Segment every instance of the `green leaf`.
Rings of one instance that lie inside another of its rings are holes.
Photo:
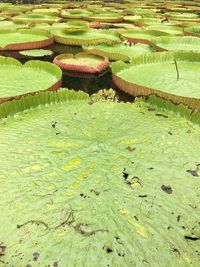
[[[144,96],[153,94],[173,101],[175,103],[182,103],[189,106],[195,110],[199,110],[200,97],[199,88],[200,78],[198,74],[200,71],[200,54],[193,52],[178,52],[174,53],[166,52],[161,53],[152,53],[135,58],[131,64],[124,65],[121,69],[121,62],[115,64],[111,64],[114,74],[113,79],[115,84],[121,89],[134,96]]]
[[[168,266],[172,265],[179,267],[191,265],[198,266],[199,258],[197,247],[199,241],[187,240],[185,236],[199,237],[198,227],[199,201],[199,184],[200,132],[199,125],[192,124],[189,120],[163,108],[158,108],[157,105],[139,100],[134,103],[98,102],[91,103],[86,94],[62,90],[57,93],[40,93],[34,96],[29,96],[0,105],[0,115],[4,106],[6,108],[5,117],[0,120],[0,193],[1,199],[0,204],[1,246],[7,246],[6,253],[0,258],[10,266],[24,266],[28,265],[47,266],[78,266],[96,266],[97,262],[99,267],[108,266],[142,266],[145,260],[152,266]],[[192,170],[199,176],[191,176]],[[17,113],[11,116],[15,108]],[[169,188],[168,192],[162,189]]]
[[[62,75],[62,71],[58,67],[51,63],[47,62],[38,61],[36,60],[27,62],[23,65],[18,61],[14,59],[6,57],[0,57],[0,69],[1,67],[0,78],[1,81],[0,86],[0,96],[1,100],[6,100],[7,98],[24,95],[25,94],[34,92],[42,90],[46,90],[52,88],[58,88],[58,83],[61,79]]]

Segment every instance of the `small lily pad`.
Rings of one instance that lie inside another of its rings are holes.
[[[51,50],[39,49],[33,49],[31,50],[25,50],[18,52],[22,55],[30,57],[40,57],[49,56],[53,55],[53,52]]]
[[[109,62],[107,58],[105,57],[87,53],[82,52],[84,53],[79,53],[75,55],[71,54],[62,54],[58,56],[54,59],[54,63],[63,69],[73,71],[79,72],[94,73],[98,73],[100,72],[108,66]]]

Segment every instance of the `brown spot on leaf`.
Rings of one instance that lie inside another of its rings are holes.
[[[6,246],[1,245],[0,248],[0,255],[4,255],[6,251]]]
[[[128,147],[125,148],[130,152],[132,152],[137,148],[133,147],[128,146]]]
[[[34,252],[33,255],[33,261],[37,261],[40,255],[38,252]]]
[[[163,191],[169,194],[172,194],[172,190],[171,186],[167,185],[166,187],[166,185],[162,185],[161,188]]]
[[[187,170],[187,172],[193,176],[198,177],[199,176],[197,172],[197,170]]]
[[[168,116],[160,113],[157,113],[154,115],[166,118],[168,118]]]

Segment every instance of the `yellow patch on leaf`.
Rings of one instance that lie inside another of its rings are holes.
[[[146,238],[147,236],[148,238],[148,232],[147,230],[143,225],[136,221],[137,220],[133,217],[132,216],[128,210],[124,208],[119,209],[120,212],[126,216],[128,222],[134,226],[136,232],[140,235]]]
[[[50,142],[47,144],[55,147],[80,147],[80,144],[70,142],[62,141],[55,141],[57,142],[54,141]]]
[[[69,162],[63,166],[63,168],[66,172],[67,171],[73,168],[78,166],[81,162],[81,159],[79,158],[75,158],[71,160]]]
[[[89,174],[97,165],[96,163],[92,163],[91,165],[86,168],[79,174],[77,178],[80,180],[82,180],[88,176]]]
[[[121,144],[127,144],[125,145],[132,144],[138,144],[143,143],[149,140],[149,138],[145,137],[147,138],[134,138],[125,140],[121,140],[120,143]]]

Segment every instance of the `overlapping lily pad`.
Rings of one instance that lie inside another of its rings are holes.
[[[0,50],[19,50],[28,49],[39,48],[44,47],[50,45],[54,42],[52,35],[46,31],[41,30],[23,29],[13,29],[11,30],[0,30]]]
[[[0,178],[1,214],[0,219],[2,244],[7,246],[7,250],[2,259],[7,265],[24,266],[30,265],[47,266],[77,266],[77,257],[82,266],[106,266],[141,266],[149,261],[151,266],[171,266],[198,266],[199,260],[197,245],[199,244],[198,218],[199,210],[199,189],[198,185],[199,175],[200,142],[199,138],[200,132],[199,126],[180,116],[157,106],[139,101],[133,104],[99,101],[88,104],[91,100],[83,93],[61,91],[55,94],[48,93],[22,99],[18,102],[14,101],[0,107],[1,116],[8,117],[0,120],[0,163],[1,173]],[[182,107],[173,107],[185,114]],[[185,112],[190,118],[190,110]]]
[[[178,52],[176,53],[165,52],[161,53],[153,53],[139,57],[130,64],[126,64],[121,62],[112,63],[112,69],[114,73],[113,78],[114,83],[122,90],[135,96],[148,95],[154,94],[164,98],[169,99],[175,103],[183,103],[194,109],[200,110],[200,92],[199,90],[200,78],[199,74],[200,70],[200,53],[186,52]]]
[[[70,31],[63,29],[59,29],[57,30],[53,30],[52,32],[54,36],[56,42],[63,44],[70,45],[75,45],[79,46],[86,45],[93,45],[101,43],[111,44],[115,44],[120,42],[121,41],[118,34],[116,32],[99,30],[94,30],[90,29],[86,30],[87,29],[82,29],[75,31]]]
[[[161,25],[157,25],[149,26],[145,29],[152,30],[153,30],[165,32],[172,35],[183,35],[183,29],[181,27],[162,24]]]
[[[28,28],[28,25],[26,23],[22,23],[20,22],[16,23],[12,21],[7,21],[8,20],[4,21],[0,21],[0,30],[3,29],[10,29],[8,30],[13,29],[17,29],[21,28],[23,29]]]
[[[171,20],[182,21],[187,21],[200,22],[200,18],[197,14],[191,13],[173,12],[168,12],[170,13],[166,13],[167,17],[168,15]]]
[[[107,13],[102,13],[91,15],[86,18],[88,21],[92,21],[105,22],[112,22],[110,23],[122,22],[123,20],[123,16],[119,15],[121,14],[111,13],[113,12],[109,13],[109,12]]]
[[[50,50],[44,49],[32,49],[30,50],[25,50],[18,52],[22,55],[29,57],[34,57],[38,58],[36,57],[52,56],[53,54],[54,53]]]
[[[1,68],[0,75],[0,103],[13,98],[18,98],[22,96],[27,94],[32,93],[43,90],[55,90],[59,88],[61,83],[62,72],[58,67],[51,63],[39,61],[33,60],[35,61],[28,61],[23,65],[17,60],[12,58],[6,57],[0,57],[0,70]]]
[[[130,42],[137,43],[151,44],[153,42],[151,42],[153,38],[161,36],[167,36],[171,35],[165,32],[158,31],[152,30],[123,30],[125,31],[120,31],[120,35],[122,36]]]
[[[184,28],[184,31],[185,35],[189,35],[193,36],[200,37],[200,26],[190,26],[192,27],[188,27]]]
[[[92,13],[93,15],[93,13],[87,10],[75,9],[71,9],[73,10],[65,10],[61,12],[61,16],[64,18],[73,19],[81,19],[87,17],[89,17]]]
[[[55,23],[61,21],[61,18],[60,18],[56,16],[51,16],[42,14],[26,13],[27,14],[22,14],[12,17],[12,21],[17,22],[35,23],[51,23],[49,24]]]
[[[88,53],[79,53],[75,55],[73,54],[63,54],[59,55],[54,59],[54,63],[60,67],[65,70],[79,72],[87,73],[91,73],[92,74],[101,72],[108,66],[109,62],[107,58],[102,56],[92,54]]]
[[[0,13],[0,21],[4,21],[6,18],[6,16],[5,15],[1,15]]]
[[[117,44],[113,46],[104,45],[100,45],[84,47],[83,46],[84,50],[85,50],[95,54],[105,56],[109,58],[111,60],[117,60],[128,61],[132,58],[134,58],[138,56],[146,53],[150,53],[154,51],[155,51],[154,47],[147,45],[143,44],[139,44],[131,45],[124,43],[120,43],[122,44]]]
[[[53,16],[57,16],[61,13],[60,12],[57,8],[36,8],[32,10],[33,13],[42,14]]]
[[[193,51],[200,52],[200,39],[196,37],[163,37],[159,38],[156,38],[153,42],[157,47],[159,50],[182,51]]]

